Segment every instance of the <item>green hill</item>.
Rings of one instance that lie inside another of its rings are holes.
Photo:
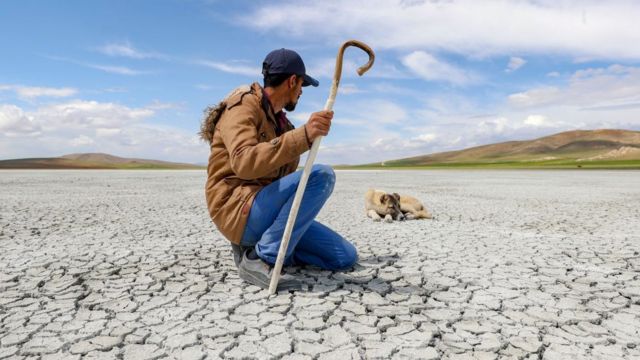
[[[469,148],[464,150],[445,152],[361,165],[351,168],[394,168],[427,167],[431,168],[454,167],[528,168],[640,168],[640,131],[602,129],[604,130],[581,130],[564,132],[528,141],[512,141]]]

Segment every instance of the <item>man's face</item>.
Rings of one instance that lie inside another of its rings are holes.
[[[291,81],[291,88],[289,102],[284,106],[285,110],[290,112],[295,110],[298,100],[302,93],[303,78],[298,76],[294,76],[287,81]]]

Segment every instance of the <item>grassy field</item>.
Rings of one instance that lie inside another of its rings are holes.
[[[445,163],[438,163],[426,165],[404,165],[395,163],[391,166],[373,165],[347,166],[334,166],[335,169],[343,169],[362,170],[369,169],[382,170],[387,169],[391,170],[412,169],[640,169],[640,160],[619,160],[613,161],[609,160],[593,161],[557,160],[550,160],[546,161],[507,161],[485,162],[467,162]]]

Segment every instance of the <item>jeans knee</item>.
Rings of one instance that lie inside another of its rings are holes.
[[[314,164],[310,176],[310,180],[312,179],[321,183],[326,184],[328,188],[332,190],[336,180],[335,173],[332,167],[328,165],[320,164]]]
[[[336,270],[345,269],[352,267],[357,262],[358,258],[357,251],[355,246],[345,240],[344,245],[343,253],[339,256],[335,258],[334,267]]]

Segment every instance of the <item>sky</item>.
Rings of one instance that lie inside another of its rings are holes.
[[[355,71],[368,57],[355,47],[347,50],[330,134],[324,138],[316,161],[335,165],[371,163],[512,140],[527,140],[568,130],[612,128],[640,131],[640,1],[475,1],[365,0],[342,1],[92,0],[42,1],[26,0],[2,0],[0,10],[0,159],[59,156],[71,153],[100,152],[121,156],[205,164],[210,150],[197,136],[205,107],[216,104],[236,87],[261,80],[261,64],[268,51],[284,47],[297,51],[305,61],[307,73],[320,81],[320,87],[305,87],[297,109],[287,115],[297,128],[304,124],[312,112],[322,110],[329,94],[338,47],[346,40],[356,39],[367,43],[377,54],[373,68],[360,78]]]

